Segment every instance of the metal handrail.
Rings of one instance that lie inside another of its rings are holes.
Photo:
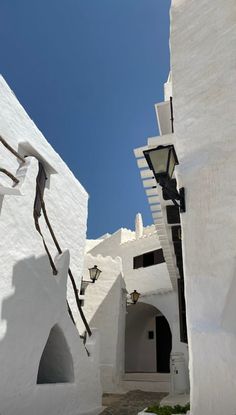
[[[10,178],[11,178],[12,181],[16,184],[20,183],[19,182],[19,181],[14,175],[4,168],[0,168],[0,172],[6,175]]]
[[[8,150],[9,151],[17,158],[23,163],[25,163],[25,159],[17,152],[7,143],[5,139],[3,139],[0,135],[0,141]]]
[[[48,217],[42,192],[40,186],[38,176],[36,182],[36,192],[39,196],[41,207],[45,221],[48,227],[48,229],[59,254],[63,254],[61,248],[58,242]],[[70,278],[72,285],[76,301],[77,307],[85,327],[89,336],[93,335],[92,334],[91,330],[82,309],[75,280],[71,270],[69,267],[68,274]],[[46,251],[49,257],[50,263],[53,270],[54,274],[57,274],[57,271],[55,265],[52,260],[51,256],[45,243],[45,242],[43,237],[41,233]],[[39,226],[38,219],[40,212],[34,211],[34,215],[37,231]],[[68,303],[67,302],[69,314],[72,318],[73,323],[74,319]],[[39,164],[40,166],[40,161]]]
[[[39,184],[36,179],[36,191],[39,196],[44,217],[53,240],[59,254],[63,252],[62,251],[57,240],[48,218],[45,205]],[[70,267],[68,272],[72,285],[75,296],[76,301],[79,312],[88,334],[91,337],[92,333],[84,314],[81,306],[78,294],[78,290],[72,273]],[[50,263],[52,267],[54,274],[57,274],[57,271],[47,247],[43,236],[40,229],[38,219],[39,217],[37,213],[34,208],[34,214],[35,224],[37,231],[41,234],[46,251],[49,257]],[[23,163],[25,163],[25,159],[16,151],[8,144],[4,138],[0,136],[0,141],[4,146],[9,151],[18,159]],[[14,183],[18,184],[19,180],[12,174],[7,170],[3,168],[0,168],[0,172],[5,174],[12,179]],[[69,314],[74,324],[75,322],[71,309],[67,300],[67,305]],[[36,158],[38,161],[40,163],[38,159]]]

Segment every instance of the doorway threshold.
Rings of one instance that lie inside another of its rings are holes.
[[[134,372],[136,373],[125,373],[122,383],[122,388],[127,391],[135,390],[139,390],[153,392],[170,392],[170,373],[147,373],[139,372],[141,373]]]

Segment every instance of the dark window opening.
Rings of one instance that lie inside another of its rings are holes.
[[[140,255],[133,258],[133,268],[136,269],[143,267],[143,255]]]
[[[143,267],[147,267],[150,266],[154,264],[154,252],[150,252],[143,255]]]
[[[172,238],[173,242],[177,242],[181,241],[182,238],[181,233],[181,226],[179,225],[175,226],[172,226],[171,228],[172,234]]]
[[[166,206],[167,218],[167,222],[170,224],[180,223],[180,220],[179,207],[175,206]]]
[[[136,269],[143,267],[146,267],[159,264],[165,262],[165,261],[162,249],[159,249],[157,250],[145,253],[141,255],[137,256],[133,258],[133,268]]]
[[[175,255],[177,256],[181,256],[182,258],[182,246],[181,242],[174,242],[174,247]]]

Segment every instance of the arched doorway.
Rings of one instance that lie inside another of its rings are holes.
[[[72,358],[67,342],[63,333],[59,326],[55,325],[51,330],[46,344],[41,357],[38,372],[37,380],[37,384],[60,383],[69,383],[74,381],[74,373],[73,362]]]
[[[150,373],[156,372],[161,373],[170,373],[170,368],[169,364],[170,358],[170,354],[172,346],[172,336],[168,322],[161,312],[153,306],[148,304],[139,302],[139,303],[129,306],[127,311],[126,322],[125,347],[125,373],[131,373],[139,372]]]

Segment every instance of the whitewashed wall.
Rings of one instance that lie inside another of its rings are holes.
[[[173,291],[160,294],[155,294],[145,295],[142,299],[142,301],[153,306],[163,314],[167,320],[169,324],[172,335],[172,353],[178,352],[183,353],[185,359],[186,369],[186,377],[188,380],[188,345],[184,343],[180,342],[179,314],[178,301],[178,297],[177,292]]]
[[[85,293],[83,310],[91,326],[99,328],[101,345],[100,350],[100,357],[101,379],[103,392],[110,393],[117,393],[121,392],[121,388],[120,384],[124,371],[124,338],[126,310],[126,293],[122,270],[122,266],[120,258],[103,257],[102,255],[94,256],[87,254],[85,258],[83,279],[89,280],[89,275],[88,268],[93,267],[95,264],[102,271],[98,280],[87,287]]]
[[[180,164],[178,171],[178,184],[186,188],[186,212],[182,216],[184,266],[185,276],[190,359],[191,401],[191,415],[209,414],[220,415],[234,415],[236,411],[235,393],[236,389],[236,319],[236,303],[235,299],[236,289],[235,259],[236,233],[236,197],[235,176],[236,154],[236,101],[235,86],[236,82],[235,59],[236,27],[236,9],[234,0],[217,0],[213,2],[206,0],[173,0],[171,30],[171,52],[176,148]]]
[[[1,318],[0,325],[0,415],[20,415],[71,414],[97,413],[101,407],[101,391],[98,366],[99,354],[98,334],[95,329],[87,344],[87,349],[91,352],[89,357],[76,329],[68,316],[66,302],[66,289],[67,271],[69,264],[69,252],[65,252],[58,260],[56,264],[60,272],[57,276],[53,276],[43,245],[41,238],[35,229],[33,218],[33,208],[38,167],[35,158],[29,157],[24,165],[20,167],[18,161],[0,144],[1,167],[6,168],[20,179],[20,183],[13,190],[11,180],[0,174],[1,209],[0,214],[0,268],[1,272],[0,287]],[[46,167],[48,174],[53,173],[48,181],[48,188],[45,192],[45,199],[49,217],[63,251],[70,249],[70,264],[78,283],[83,265],[83,254],[85,241],[87,210],[87,193],[73,175],[65,164],[48,143],[24,110],[1,76],[0,81],[0,135],[13,147],[24,155],[37,155]],[[52,384],[37,384],[37,377],[40,360],[50,332],[56,324],[68,345],[74,373],[68,383]],[[56,252],[45,226],[41,225],[53,258]]]
[[[172,351],[184,353],[187,369],[188,363],[188,354],[187,345],[180,342],[179,322],[178,311],[178,302],[177,293],[173,291],[165,262],[164,263],[134,270],[133,267],[133,257],[160,248],[160,243],[154,226],[144,228],[142,237],[136,239],[135,232],[121,229],[116,232],[112,235],[108,236],[98,244],[87,241],[87,247],[91,255],[109,255],[114,258],[119,255],[121,257],[125,282],[128,293],[132,292],[135,289],[141,293],[140,301],[153,306],[165,316],[170,326],[172,334]],[[149,366],[155,362],[155,357],[152,356]],[[148,343],[145,353],[149,353],[150,342]],[[135,370],[141,369],[141,366]]]
[[[146,252],[152,251],[161,248],[157,233],[154,226],[150,227],[144,228],[144,235],[140,238],[136,239],[135,232],[125,229],[120,229],[112,235],[103,240],[89,251],[92,255],[96,255],[100,254],[104,256],[108,255],[114,258],[114,257],[118,256],[122,258],[122,263],[124,275],[127,291],[130,293],[135,289],[143,294],[145,293],[156,292],[158,289],[163,290],[171,290],[172,287],[167,268],[165,263],[163,263],[144,268],[133,269],[133,258]]]

